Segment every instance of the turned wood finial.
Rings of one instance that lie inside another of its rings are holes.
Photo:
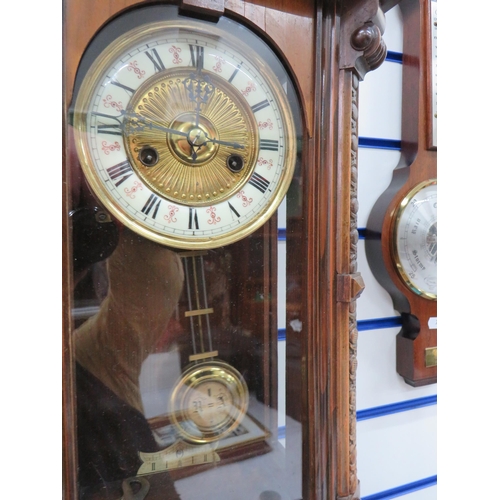
[[[385,15],[379,5],[379,0],[360,0],[353,9],[352,5],[343,12],[342,17],[343,28],[341,38],[340,64],[342,69],[354,69],[361,81],[366,73],[379,67],[385,59],[387,52],[387,48],[382,37],[385,27]]]
[[[371,23],[363,26],[354,31],[351,37],[351,46],[358,51],[362,51],[365,60],[368,67],[368,71],[371,71],[379,67],[385,59],[387,53],[387,49],[380,30],[376,25]]]

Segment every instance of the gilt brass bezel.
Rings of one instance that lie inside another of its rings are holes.
[[[243,419],[248,409],[249,395],[247,385],[241,374],[232,366],[220,360],[212,359],[213,360],[193,364],[185,370],[175,385],[170,402],[170,416],[180,435],[189,442],[198,443],[208,443],[216,441],[227,435],[237,428]],[[223,421],[213,426],[198,426],[190,417],[186,403],[194,390],[205,382],[211,382],[223,385],[231,395],[231,409]]]
[[[397,235],[399,227],[400,227],[401,219],[411,199],[422,190],[430,186],[435,185],[437,186],[437,179],[428,179],[413,187],[403,198],[393,213],[391,229],[391,245],[390,249],[391,253],[391,257],[395,268],[402,281],[407,288],[417,295],[425,299],[433,301],[437,301],[437,294],[423,289],[415,284],[415,283],[406,272],[401,260],[398,250],[398,244]]]

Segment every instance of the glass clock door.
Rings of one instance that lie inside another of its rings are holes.
[[[304,260],[302,199],[301,108],[289,75],[275,54],[254,33],[223,17],[216,25],[202,21],[181,19],[173,5],[138,10],[107,26],[88,51],[96,61],[84,60],[76,82],[72,137],[74,197],[70,216],[74,238],[73,334],[77,409],[78,491],[81,499],[118,497],[127,491],[147,493],[147,498],[177,499],[296,499],[302,497],[302,385],[303,329],[301,267]],[[202,225],[229,225],[219,240],[215,228],[204,245]],[[233,115],[247,124],[233,139],[226,123]],[[190,190],[204,194],[204,183],[228,193],[223,195],[202,194],[190,201]],[[243,216],[258,223],[250,233],[242,221]],[[263,208],[268,197],[278,208],[271,214]],[[279,177],[286,168],[286,192]],[[143,26],[127,32],[130,23]]]

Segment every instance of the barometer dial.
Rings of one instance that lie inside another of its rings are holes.
[[[393,251],[395,265],[400,276],[408,288],[418,295],[431,300],[437,300],[437,180],[431,180],[417,185],[402,201],[398,209],[394,224]]]

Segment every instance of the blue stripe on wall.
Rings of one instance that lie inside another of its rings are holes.
[[[278,330],[278,341],[285,341],[286,339],[286,330],[285,328],[281,328],[279,329]]]
[[[357,411],[356,414],[357,421],[361,421],[369,419],[376,418],[396,413],[408,411],[438,404],[437,403],[437,395],[432,395],[426,397],[418,398],[380,406]]]
[[[397,316],[393,317],[387,317],[362,320],[357,321],[357,327],[358,331],[362,331],[387,328],[398,327],[402,326],[402,321],[401,316]]]
[[[371,148],[378,149],[401,150],[401,140],[390,139],[369,137],[358,137],[358,143],[359,147]]]
[[[403,54],[399,52],[391,51],[387,51],[386,60],[386,61],[391,62],[401,63],[402,65],[402,60]]]
[[[282,439],[286,438],[286,426],[280,426],[279,428],[278,426],[278,431],[277,435],[278,439]]]
[[[361,500],[387,500],[401,496],[426,488],[437,485],[437,475],[429,477],[414,482],[405,484],[394,488],[370,495],[361,497]]]
[[[373,318],[375,319],[359,320],[357,323],[357,327],[358,331],[363,331],[380,329],[398,327],[402,326],[402,321],[401,316],[395,316],[396,317]],[[286,328],[279,328],[278,331],[278,341],[286,341]]]
[[[358,410],[356,413],[357,422],[374,418],[378,418],[392,414],[409,411],[437,404],[437,395],[432,395],[430,396],[413,399],[376,407],[369,408],[362,410]],[[278,428],[278,438],[284,438],[285,434],[286,426],[282,426]]]

